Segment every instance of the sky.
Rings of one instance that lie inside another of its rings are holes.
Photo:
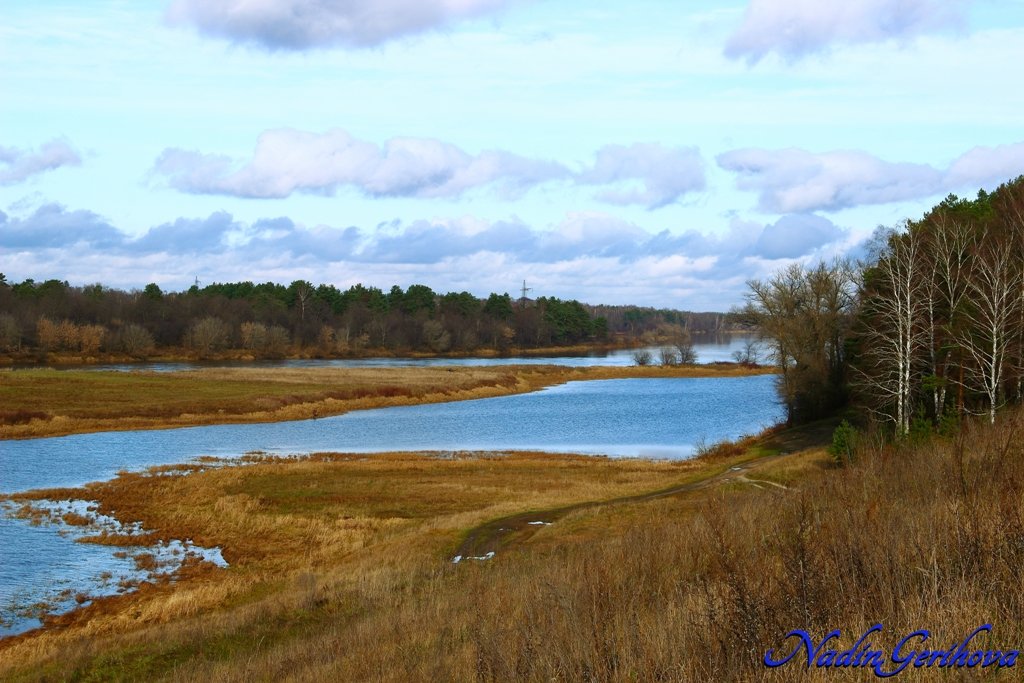
[[[949,193],[970,196],[1024,173],[1024,93],[1018,72],[1024,57],[1024,0],[785,0],[578,2],[533,0],[0,0],[0,269],[10,281],[53,278],[132,289],[154,281],[166,290],[239,280],[379,286],[425,284],[438,291],[517,292],[525,279],[533,295],[694,310],[725,310],[742,302],[747,283],[788,265],[857,254],[876,227],[917,218]]]

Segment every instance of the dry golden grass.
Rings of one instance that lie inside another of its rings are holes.
[[[945,648],[984,622],[995,624],[990,646],[1018,648],[1024,637],[1024,416],[1007,414],[997,427],[972,426],[957,440],[861,450],[852,468],[835,469],[822,449],[742,461],[724,455],[707,463],[668,464],[549,456],[476,457],[455,461],[404,456],[322,456],[305,463],[274,463],[151,481],[131,476],[94,493],[129,517],[176,534],[194,530],[197,540],[222,543],[235,564],[229,572],[197,572],[173,588],[159,585],[95,611],[93,619],[7,645],[0,653],[4,674],[14,679],[146,680],[609,681],[865,680],[869,671],[805,671],[800,664],[768,672],[760,660],[793,627],[821,635],[842,628],[844,648],[870,624],[885,624],[877,644],[889,649],[896,638],[919,628],[932,629],[935,647]],[[708,482],[675,494],[572,510],[487,562],[450,563],[448,554],[466,528],[512,511],[658,488],[672,480]],[[958,680],[958,673],[923,669],[903,674],[916,680]],[[988,679],[1015,680],[1016,669],[998,675],[987,669]],[[788,440],[783,432],[768,443]]]
[[[569,381],[640,377],[743,376],[771,371],[728,365],[715,366],[570,368],[561,366],[533,366],[275,369],[242,368],[209,369],[177,373],[139,373],[43,370],[0,370],[0,439],[43,437],[97,431],[142,429],[229,423],[269,422],[320,417],[361,409],[482,398],[526,392]]]
[[[289,621],[311,604],[320,605],[320,592],[361,601],[415,584],[424,568],[448,567],[453,549],[466,529],[492,518],[518,512],[638,493],[680,481],[702,469],[693,463],[628,460],[518,453],[505,455],[428,456],[412,454],[358,455],[319,454],[301,460],[266,458],[256,464],[218,468],[184,475],[130,474],[80,490],[48,490],[14,496],[23,503],[39,498],[82,498],[100,501],[100,513],[116,515],[121,521],[140,521],[150,532],[145,540],[188,538],[203,546],[220,546],[231,567],[226,571],[192,565],[180,582],[147,586],[134,595],[97,601],[95,605],[53,621],[62,627],[0,644],[0,672],[13,665],[33,663],[20,671],[31,679],[39,666],[63,668],[66,661],[61,653],[79,650],[84,642],[115,653],[137,641],[146,649],[171,646],[185,649],[235,630],[265,629],[262,620]],[[98,536],[93,541],[123,545],[132,539]],[[339,608],[330,597],[329,613]]]

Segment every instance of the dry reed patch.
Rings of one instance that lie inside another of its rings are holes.
[[[252,662],[193,663],[190,674],[215,674],[229,681],[281,673],[284,662],[303,663],[287,673],[293,680],[323,680],[340,675],[355,680],[767,680],[862,680],[866,671],[764,670],[760,660],[791,628],[805,628],[821,637],[834,627],[843,629],[845,647],[874,622],[886,626],[876,644],[890,651],[902,634],[928,627],[942,649],[984,623],[994,623],[996,634],[986,645],[1018,648],[1024,639],[1021,617],[1024,609],[1024,456],[1020,428],[1009,420],[995,429],[975,426],[962,441],[866,452],[852,470],[827,469],[822,452],[804,455],[777,469],[795,476],[802,467],[799,490],[745,488],[639,502],[613,510],[589,509],[544,530],[546,542],[478,564],[430,577],[415,596],[383,597],[378,609],[354,626],[330,626],[313,641],[298,639],[279,643]],[[932,669],[910,672],[916,680],[947,680],[951,674]],[[779,472],[757,471],[757,477],[779,476]]]
[[[155,647],[172,633],[185,644],[225,635],[209,624],[233,624],[239,630],[260,629],[249,617],[292,623],[298,610],[345,611],[418,582],[418,572],[450,562],[448,555],[463,530],[493,516],[601,497],[610,497],[660,487],[691,471],[691,464],[518,453],[499,456],[456,454],[452,457],[409,454],[359,455],[320,454],[301,460],[268,457],[249,466],[225,467],[182,475],[123,474],[113,481],[91,485],[82,490],[50,490],[18,495],[20,501],[51,497],[97,500],[100,514],[110,514],[125,522],[140,522],[156,539],[189,538],[199,545],[220,547],[231,569],[199,573],[194,580],[147,588],[137,595],[101,602],[82,617],[66,619],[67,629],[22,639],[0,651],[0,662],[9,665],[23,657],[47,659],[62,647],[88,637],[104,639],[103,651],[120,649],[146,629],[157,628],[160,637],[146,645]],[[205,626],[189,620],[201,614],[219,615]],[[313,577],[314,588],[300,586],[302,576]]]
[[[148,669],[142,654],[117,641],[58,671],[103,674],[120,651],[122,669],[173,679],[259,680],[610,680],[862,680],[866,671],[806,671],[797,667],[767,673],[760,660],[792,628],[805,628],[819,636],[834,628],[842,628],[846,646],[869,625],[882,622],[886,629],[877,644],[887,649],[912,629],[929,628],[941,648],[985,622],[995,624],[992,646],[1019,647],[1024,639],[1024,445],[1021,423],[1008,418],[994,428],[974,426],[959,440],[860,452],[852,468],[828,469],[820,452],[768,461],[749,474],[758,478],[790,477],[800,482],[796,489],[740,487],[727,491],[716,488],[575,513],[536,536],[540,541],[482,563],[451,565],[444,557],[390,555],[374,565],[371,552],[339,574],[328,571],[301,585],[296,581],[276,598],[295,607],[288,618],[263,604],[245,614],[224,614],[211,632],[159,631],[175,644],[149,651]],[[917,680],[950,679],[949,671],[921,670],[908,673]],[[287,632],[283,637],[265,637],[267,624]],[[166,656],[175,666],[151,662]]]

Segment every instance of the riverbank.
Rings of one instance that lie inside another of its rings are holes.
[[[505,559],[524,543],[559,543],[579,537],[579,520],[596,514],[595,501],[601,501],[606,532],[632,518],[631,508],[665,496],[684,498],[736,480],[741,475],[785,478],[778,457],[785,443],[768,437],[689,461],[658,461],[525,453],[478,453],[349,455],[320,454],[300,459],[267,458],[245,466],[228,466],[189,473],[161,468],[75,489],[40,491],[13,496],[20,505],[51,498],[96,500],[99,514],[114,514],[123,522],[139,522],[147,531],[146,542],[186,537],[201,545],[219,547],[230,566],[227,571],[193,563],[178,575],[145,584],[135,593],[99,600],[72,613],[50,619],[48,629],[0,641],[0,671],[13,680],[81,676],[106,679],[157,678],[181,674],[181,667],[211,666],[214,679],[245,665],[241,659],[296,645],[320,630],[344,627],[360,638],[367,628],[380,629],[378,608],[397,616],[395,600],[420,602],[434,589],[458,592],[459,583],[487,569],[488,559],[455,558],[498,519],[526,515],[516,537],[504,540],[498,556]],[[277,678],[286,672],[276,664],[256,678]],[[102,537],[93,541],[123,545],[129,539]],[[347,655],[332,649],[323,656]],[[205,676],[194,671],[185,678]]]
[[[411,359],[510,358],[516,357],[539,358],[555,356],[597,356],[617,351],[663,345],[671,347],[674,340],[662,339],[633,339],[617,338],[606,341],[554,346],[532,347],[512,346],[502,350],[485,347],[468,350],[457,350],[438,352],[374,348],[352,349],[344,353],[328,352],[316,347],[293,347],[272,356],[258,354],[246,349],[229,349],[200,353],[186,347],[161,347],[142,357],[123,353],[105,351],[88,354],[71,351],[52,351],[27,350],[0,352],[0,367],[65,367],[118,364],[185,363],[191,362],[212,363],[224,362],[239,363],[275,361],[330,360]],[[709,339],[739,337],[748,337],[754,334],[751,330],[737,329],[711,333],[695,333],[692,338],[693,342],[699,344]]]
[[[214,368],[174,373],[77,371],[45,369],[0,370],[0,439],[20,439],[114,430],[156,429],[217,424],[257,423],[307,419],[337,415],[354,410],[484,398],[523,393],[571,381],[656,377],[738,377],[771,373],[773,369],[724,364],[692,366],[605,367],[527,366],[360,368]]]
[[[323,455],[297,462],[276,461],[184,476],[130,475],[78,494],[105,499],[126,517],[221,544],[236,564],[226,570],[198,567],[190,574],[79,611],[41,631],[0,642],[0,676],[8,680],[292,680],[297,681],[576,680],[694,680],[835,680],[836,671],[793,663],[769,673],[764,666],[765,652],[787,646],[786,634],[801,627],[816,641],[839,628],[835,651],[848,648],[873,624],[883,624],[871,647],[890,654],[905,634],[928,628],[930,649],[944,650],[983,624],[993,624],[969,649],[1018,651],[1024,635],[1021,625],[1024,497],[1024,412],[1002,413],[996,426],[969,421],[958,436],[889,444],[864,438],[847,467],[836,468],[822,446],[835,421],[779,432],[685,462],[656,463],[562,456],[464,454],[355,456]],[[508,520],[519,528],[488,546]],[[901,664],[886,658],[879,670],[890,673]]]
[[[469,351],[428,352],[424,351],[399,351],[383,348],[369,348],[340,353],[327,353],[312,347],[291,349],[283,353],[267,356],[243,349],[229,349],[201,354],[184,347],[161,348],[143,357],[113,352],[101,352],[85,355],[77,352],[53,351],[42,353],[34,351],[0,353],[0,368],[7,366],[30,367],[106,365],[112,364],[200,362],[207,363],[228,362],[235,363],[300,360],[362,360],[378,358],[440,359],[463,358],[539,357],[562,355],[597,355],[619,350],[640,347],[636,344],[616,343],[600,343],[528,348],[513,347],[502,351],[491,348],[481,348]]]

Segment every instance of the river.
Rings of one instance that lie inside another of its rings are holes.
[[[406,451],[495,451],[526,450],[599,454],[620,457],[689,458],[697,445],[757,433],[784,418],[774,392],[774,375],[727,378],[625,379],[567,383],[532,393],[466,401],[356,411],[334,417],[287,422],[111,432],[0,442],[0,493],[72,485],[112,478],[120,470],[140,470],[152,465],[184,463],[201,456],[234,457],[252,451],[280,454],[301,454],[319,451],[357,452]],[[72,609],[76,593],[95,595],[118,592],[120,577],[133,578],[131,561],[114,555],[120,549],[73,542],[76,530],[60,524],[31,525],[28,521],[2,514],[0,524],[0,636],[23,631],[40,623],[25,607],[45,600],[56,604],[58,609]],[[191,549],[217,560],[216,550]],[[160,551],[170,556],[183,548],[167,548]]]

